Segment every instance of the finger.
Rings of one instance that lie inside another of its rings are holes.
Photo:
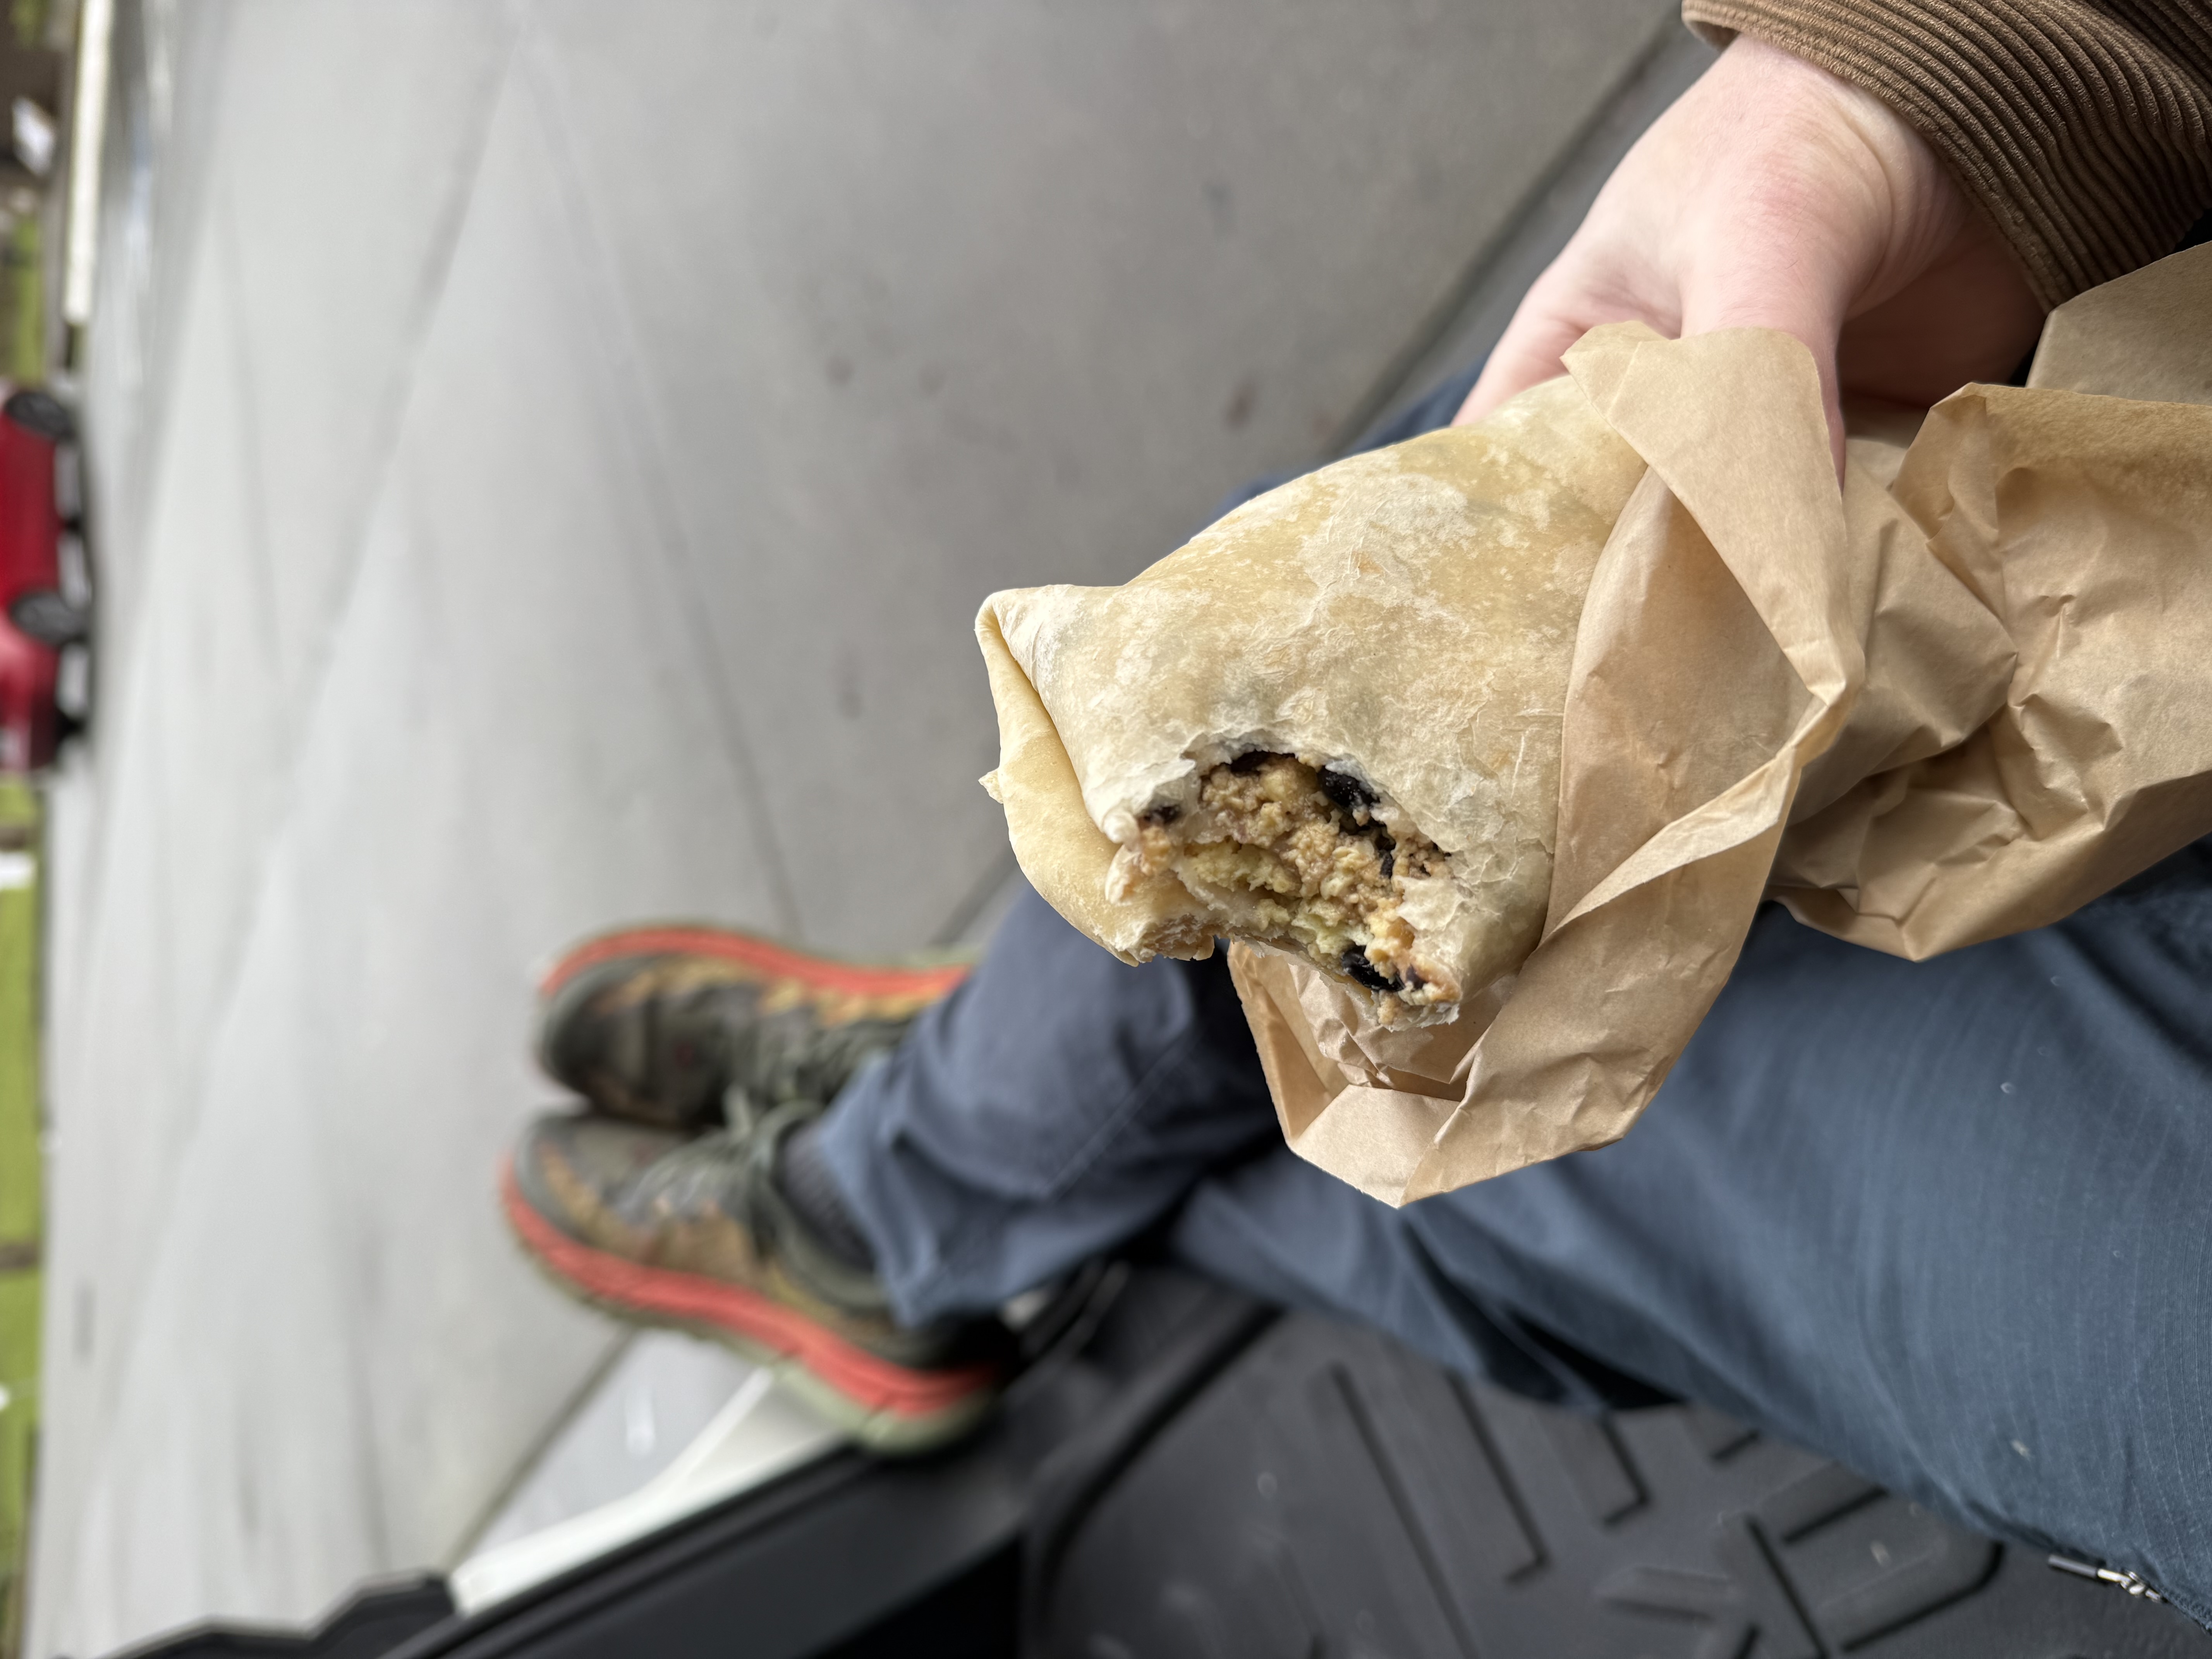
[[[1563,309],[1539,285],[1518,309],[1453,422],[1461,426],[1480,421],[1518,392],[1565,373],[1564,353],[1599,322],[1642,319],[1665,334],[1689,335],[1735,327],[1764,327],[1788,332],[1805,345],[1815,361],[1833,462],[1840,479],[1844,467],[1844,440],[1837,359],[1842,306],[1832,282],[1807,282],[1802,270],[1768,274],[1753,270],[1689,283],[1679,317],[1664,314],[1657,306],[1620,306]]]
[[[1844,305],[1835,283],[1810,277],[1802,269],[1765,273],[1754,265],[1714,281],[1694,273],[1686,283],[1682,333],[1685,337],[1726,329],[1753,327],[1774,330],[1793,336],[1808,349],[1816,368],[1833,463],[1839,480],[1844,472],[1845,449],[1837,359]]]
[[[1587,331],[1577,320],[1548,311],[1533,314],[1529,303],[1524,302],[1491,354],[1481,374],[1454,420],[1455,426],[1478,422],[1518,392],[1565,373],[1564,353]]]
[[[1680,298],[1670,278],[1644,252],[1640,236],[1623,239],[1617,229],[1595,231],[1587,222],[1523,296],[1453,423],[1466,424],[1482,419],[1513,396],[1566,372],[1563,356],[1593,327],[1613,322],[1642,321],[1668,337],[1679,332]],[[1601,195],[1594,216],[1607,198]]]
[[[1974,226],[1948,252],[1905,289],[1856,313],[1844,325],[1838,349],[1838,379],[1858,392],[1905,404],[1929,405],[1971,380],[2002,380],[2033,348],[2045,317],[2017,260],[1993,228]]]

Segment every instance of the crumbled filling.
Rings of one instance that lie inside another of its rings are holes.
[[[1140,824],[1136,851],[1139,868],[1147,874],[1172,870],[1196,890],[1232,893],[1243,902],[1235,931],[1303,953],[1320,967],[1378,992],[1380,1016],[1387,1024],[1407,1010],[1457,1000],[1459,989],[1449,973],[1427,959],[1413,927],[1400,912],[1407,881],[1443,874],[1448,855],[1407,825],[1392,832],[1374,812],[1377,799],[1358,779],[1288,754],[1253,750],[1202,775],[1197,807],[1186,814],[1172,805],[1153,810]]]

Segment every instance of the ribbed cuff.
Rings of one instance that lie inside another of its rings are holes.
[[[2017,252],[2037,296],[2048,307],[2169,253],[2212,202],[2212,23],[2182,0],[2117,0],[2106,10],[2066,0],[1685,0],[1684,21],[1717,43],[1741,32],[1790,52],[1876,94],[1919,130]]]

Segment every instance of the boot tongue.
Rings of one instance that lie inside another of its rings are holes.
[[[624,1208],[636,1212],[636,1219],[693,1218],[710,1210],[742,1221],[742,1190],[748,1151],[746,1133],[726,1129],[703,1133],[665,1152],[638,1176]]]

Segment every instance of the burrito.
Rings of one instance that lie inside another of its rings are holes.
[[[1645,467],[1571,380],[1534,387],[1478,425],[1446,430],[1332,464],[1246,503],[1122,587],[1044,586],[994,594],[977,619],[1000,720],[1001,764],[983,783],[1006,807],[1016,854],[1032,882],[1075,925],[1126,960],[1207,955],[1217,935],[1300,957],[1349,988],[1384,1026],[1437,1024],[1521,963],[1538,943],[1547,909],[1557,819],[1563,706],[1583,598],[1606,539]]]

